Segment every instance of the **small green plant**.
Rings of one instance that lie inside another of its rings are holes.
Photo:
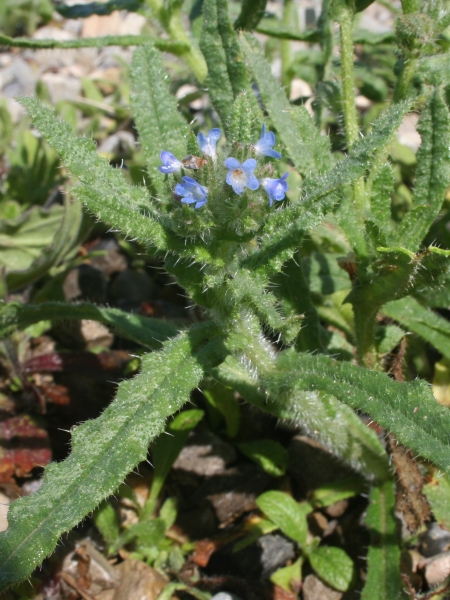
[[[321,44],[324,59],[318,76],[314,117],[304,107],[291,104],[274,76],[258,42],[250,33],[235,31],[225,0],[204,0],[200,46],[208,72],[206,86],[220,121],[208,131],[192,133],[171,93],[159,50],[152,44],[140,46],[134,53],[131,69],[131,105],[147,170],[144,183],[130,186],[122,172],[99,156],[91,139],[77,137],[70,126],[33,98],[21,98],[39,132],[59,155],[72,178],[72,192],[99,219],[137,241],[158,257],[201,311],[202,320],[179,332],[168,323],[91,305],[40,304],[36,305],[4,304],[0,312],[2,336],[41,320],[91,318],[106,323],[146,348],[139,375],[119,384],[115,400],[97,419],[72,428],[72,451],[66,460],[47,466],[40,491],[14,502],[8,514],[9,529],[0,536],[0,589],[21,581],[53,550],[60,536],[103,502],[146,455],[150,442],[164,431],[167,419],[180,410],[203,379],[213,377],[252,404],[283,419],[296,421],[373,485],[367,522],[375,534],[369,554],[367,583],[362,597],[387,600],[401,595],[397,546],[393,524],[393,478],[385,447],[354,411],[364,412],[404,444],[445,472],[450,469],[449,410],[437,404],[425,379],[395,380],[387,374],[390,356],[408,331],[414,331],[448,357],[450,345],[448,322],[430,309],[448,283],[450,251],[432,244],[427,236],[442,212],[450,177],[450,118],[447,99],[449,53],[445,42],[450,16],[445,2],[404,0],[397,25],[400,58],[389,105],[379,107],[377,118],[363,128],[355,103],[354,16],[369,3],[340,0],[324,2],[320,25],[311,38]],[[319,546],[306,538],[305,518],[309,508],[283,496],[284,513],[280,516],[264,496],[259,505],[273,522],[300,543],[302,555],[318,574],[337,589],[348,589],[354,569],[348,557],[337,548]],[[406,113],[420,109],[419,130],[421,140],[409,206],[390,211],[398,186],[390,154],[393,138]],[[339,23],[340,80],[330,80],[331,22]],[[338,154],[328,138],[321,129],[332,110],[332,117],[344,125]],[[247,1],[237,22],[242,29],[257,27],[260,17],[251,20]],[[171,12],[180,6],[171,1],[160,15],[171,32]],[[291,64],[285,56],[284,84],[289,81]],[[184,45],[188,65],[194,49]],[[283,41],[297,35],[283,28]],[[131,540],[143,552],[138,532]],[[166,456],[176,451],[167,441]],[[369,81],[360,71],[360,86]],[[285,517],[294,521],[288,532]],[[325,563],[334,565],[326,574]]]

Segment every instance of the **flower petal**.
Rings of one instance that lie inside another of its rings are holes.
[[[217,143],[221,136],[222,131],[218,128],[214,128],[209,131],[208,136],[209,141],[212,142]]]
[[[259,182],[255,175],[251,174],[250,174],[248,178],[247,185],[248,188],[253,191],[259,188]]]
[[[247,173],[251,173],[255,169],[257,165],[257,161],[255,159],[249,158],[251,159],[248,159],[242,164],[241,169]]]
[[[224,164],[225,167],[230,170],[233,170],[241,168],[241,164],[236,158],[230,157],[225,159]]]

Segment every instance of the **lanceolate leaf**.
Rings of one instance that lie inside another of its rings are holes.
[[[413,208],[408,212],[399,226],[396,236],[397,243],[411,250],[416,251],[439,212],[445,197],[445,193],[450,182],[450,115],[441,91],[437,88],[431,95],[421,114],[418,125],[418,130],[422,139],[422,143],[417,154],[417,163],[418,163],[414,193]]]
[[[370,531],[371,541],[367,558],[367,578],[362,595],[362,600],[390,600],[403,597],[402,592],[402,583],[400,575],[400,552],[397,540],[397,524],[395,516],[395,497],[393,481],[389,479],[382,484],[373,488],[370,495],[370,502],[366,517],[366,525]]]
[[[69,530],[117,488],[131,469],[146,457],[149,442],[163,431],[166,418],[178,410],[188,400],[191,389],[197,386],[203,375],[205,366],[211,366],[218,357],[210,347],[213,341],[205,344],[204,339],[214,337],[214,329],[199,326],[196,332],[184,333],[166,344],[163,350],[144,356],[142,360],[142,371],[138,376],[119,385],[116,398],[98,419],[89,421],[72,429],[72,454],[63,462],[51,464],[45,471],[43,484],[39,491],[31,496],[19,499],[11,505],[8,515],[9,528],[0,537],[0,591],[28,577],[32,571],[54,548],[61,534]]]
[[[384,374],[373,371],[344,362],[340,363],[324,356],[315,356],[284,351],[277,361],[277,371],[261,382],[268,391],[276,397],[287,397],[297,391],[321,391],[333,395],[340,401],[368,414],[388,431],[392,431],[400,442],[425,458],[430,460],[446,472],[450,470],[450,441],[448,435],[450,427],[450,415],[447,409],[437,403],[428,384],[422,380],[406,383],[400,383],[392,380]]]
[[[53,111],[40,104],[36,99],[23,97],[19,100],[28,110],[36,127],[45,137],[48,142],[60,155],[66,167],[81,183],[74,190],[76,196],[80,198],[94,214],[106,223],[118,228],[133,239],[151,245],[158,250],[178,252],[182,255],[193,257],[200,262],[213,259],[207,249],[203,246],[194,244],[186,245],[182,239],[177,237],[156,220],[147,189],[142,186],[130,186],[126,181],[121,171],[110,166],[107,160],[97,154],[94,143],[91,139],[77,137],[68,124],[58,119]]]
[[[303,176],[319,173],[328,170],[333,164],[327,138],[323,137],[315,126],[311,117],[304,107],[293,107],[289,102],[271,72],[270,66],[254,39],[248,35],[242,35],[240,39],[246,60],[256,80],[263,102],[278,133],[286,149],[286,153]]]
[[[207,62],[208,68],[207,86],[212,102],[220,117],[226,132],[228,131],[233,102],[240,92],[251,91],[250,80],[242,55],[237,36],[229,19],[228,8],[229,3],[225,0],[205,0],[203,7],[203,27],[200,46]],[[253,107],[258,110],[255,102]]]
[[[118,309],[100,307],[93,304],[69,304],[52,302],[35,305],[30,305],[14,302],[6,304],[0,304],[0,339],[9,335],[15,331],[24,329],[30,325],[47,320],[74,320],[87,319],[101,322],[112,327],[115,332],[121,336],[139,343],[148,348],[153,349],[160,348],[162,343],[177,333],[177,329],[171,323],[124,312]]]
[[[450,322],[428,308],[423,307],[418,301],[411,297],[407,297],[400,300],[387,303],[382,310],[385,315],[394,319],[406,328],[420,336],[435,347],[445,357],[450,359]]]
[[[131,75],[132,89],[131,102],[139,135],[139,141],[146,157],[149,176],[159,192],[163,184],[164,175],[157,169],[160,164],[160,153],[163,149],[171,152],[180,160],[187,155],[187,137],[189,132],[187,124],[178,110],[175,98],[169,93],[168,76],[162,66],[161,53],[152,46],[148,45],[137,49],[134,53],[131,66]]]

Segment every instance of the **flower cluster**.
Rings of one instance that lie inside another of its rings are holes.
[[[246,188],[253,191],[257,190],[261,185],[268,195],[270,207],[276,201],[283,200],[288,189],[287,179],[288,173],[284,174],[281,178],[271,178],[267,177],[260,180],[253,174],[258,164],[254,158],[249,158],[242,163],[234,157],[229,157],[224,160],[224,165],[228,171],[226,175],[226,183],[231,186],[234,192],[239,195],[243,194]],[[195,208],[199,208],[206,204],[208,197],[208,189],[191,177],[182,175],[182,183],[178,183],[175,187],[175,193],[181,198],[181,202],[188,204],[195,204]],[[160,172],[165,174],[178,173],[183,169],[198,170],[207,163],[205,159],[191,155],[180,161],[170,152],[163,150],[160,155],[162,164],[159,168]],[[263,123],[260,139],[251,148],[257,156],[266,156],[278,159],[282,158],[281,154],[273,149],[276,141],[274,133],[270,131],[266,132],[266,128]],[[197,135],[198,145],[203,155],[216,163],[217,159],[216,145],[221,136],[221,130],[217,128],[212,128],[206,137],[202,132]]]

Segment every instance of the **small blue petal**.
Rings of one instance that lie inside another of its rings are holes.
[[[214,128],[209,131],[208,136],[206,136],[201,132],[197,135],[197,139],[200,149],[205,155],[210,156],[214,161],[217,157],[216,148],[217,141],[221,138],[221,130],[217,128]]]
[[[192,178],[188,176],[183,176],[182,178],[184,183],[180,183],[175,186],[175,193],[180,196],[182,196],[181,202],[188,204],[196,203],[195,208],[199,208],[207,202],[207,189],[201,185]]]
[[[232,157],[228,157],[224,162],[224,165],[227,169],[232,170],[238,169],[241,167],[241,163],[236,159]]]
[[[265,190],[268,195],[269,199],[270,206],[272,206],[274,200],[279,202],[285,198],[285,194],[288,189],[288,185],[286,181],[289,173],[285,173],[281,178],[276,179],[270,178],[266,178],[261,180],[261,184]]]
[[[158,167],[160,171],[165,174],[173,173],[176,172],[180,172],[182,164],[171,152],[163,150],[160,154],[160,158],[163,165]]]
[[[281,154],[271,149],[276,144],[276,139],[274,133],[270,131],[266,133],[266,129],[265,124],[263,124],[260,138],[256,144],[254,145],[254,149],[257,154],[264,156],[269,156],[273,158],[282,158]]]
[[[248,159],[242,164],[236,159],[232,157],[228,157],[224,162],[224,164],[228,170],[226,177],[226,183],[232,187],[236,194],[243,194],[245,187],[254,190],[258,189],[259,183],[256,177],[252,173],[257,165],[256,159]]]

